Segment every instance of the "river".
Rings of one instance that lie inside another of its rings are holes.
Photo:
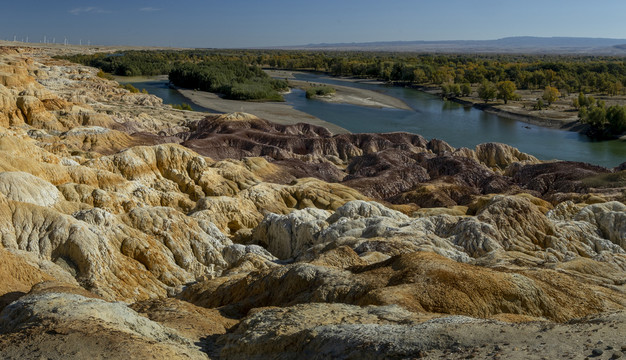
[[[194,111],[217,113],[216,111],[198,105],[192,102],[182,95],[177,90],[170,88],[168,80],[162,76],[149,78],[151,77],[138,78],[130,78],[118,76],[114,79],[121,84],[131,84],[136,88],[140,90],[145,89],[149,93],[163,99],[164,104],[174,104],[179,105],[183,103],[189,104]]]
[[[297,80],[357,87],[378,91],[403,100],[413,110],[377,109],[351,105],[327,103],[323,101],[306,99],[303,90],[295,89],[285,96],[286,103],[301,111],[342,127],[354,133],[361,132],[388,132],[401,131],[419,134],[427,139],[436,138],[444,140],[454,147],[473,147],[478,144],[488,142],[500,142],[513,146],[542,160],[556,159],[587,162],[607,167],[614,167],[626,161],[626,141],[615,140],[607,141],[592,141],[584,135],[575,132],[541,127],[501,117],[449,101],[443,101],[439,97],[413,89],[356,82],[350,82],[310,73],[294,73]],[[140,89],[144,88],[149,92],[162,98],[165,103],[179,104],[183,102],[190,103],[195,110],[212,112],[211,110],[197,106],[167,86],[167,80],[144,82],[133,82],[134,86]]]

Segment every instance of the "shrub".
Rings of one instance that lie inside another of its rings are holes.
[[[317,96],[324,96],[333,94],[337,91],[335,89],[329,86],[316,86],[314,87],[310,87],[306,89],[306,98],[313,98]]]
[[[98,78],[99,77],[108,80],[114,80],[114,76],[101,70],[97,73]]]
[[[183,103],[179,105],[177,104],[171,104],[172,108],[176,109],[181,110],[193,111],[193,109],[190,105],[186,103]]]
[[[139,93],[139,90],[136,88],[131,84],[123,84],[125,85],[120,85],[120,87],[129,91],[132,93]]]

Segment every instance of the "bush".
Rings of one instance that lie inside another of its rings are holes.
[[[125,85],[120,85],[120,87],[129,91],[132,93],[139,93],[139,89],[135,88],[132,84],[123,84]]]
[[[315,87],[310,87],[306,89],[306,98],[309,98],[307,99],[313,98],[317,96],[324,96],[333,94],[337,91],[335,89],[329,86],[317,86]]]
[[[179,105],[177,104],[171,104],[172,108],[176,109],[181,110],[193,111],[193,109],[190,105],[186,103],[183,103]]]
[[[98,78],[99,77],[108,80],[114,80],[114,76],[101,70],[97,73]]]

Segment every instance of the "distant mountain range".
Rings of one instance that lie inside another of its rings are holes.
[[[418,52],[467,53],[499,53],[568,54],[593,54],[616,55],[626,55],[626,39],[596,38],[566,37],[536,37],[524,36],[522,37],[509,37],[493,40],[461,40],[439,41],[399,41],[352,43],[326,43],[279,47],[284,49],[329,50],[391,51]]]

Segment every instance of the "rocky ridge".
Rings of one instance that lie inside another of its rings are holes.
[[[122,354],[142,358],[146,354],[174,358],[288,358],[479,357],[496,354],[513,357],[540,358],[535,349],[545,350],[535,336],[539,330],[555,352],[590,352],[599,339],[618,350],[626,304],[626,209],[621,167],[612,169],[572,162],[542,162],[505,144],[482,144],[473,149],[456,149],[444,142],[406,133],[333,135],[326,129],[306,124],[278,125],[248,114],[211,115],[171,109],[154,96],[131,93],[96,75],[97,70],[48,58],[48,50],[4,47],[0,49],[0,270],[0,343],[5,357],[110,358]],[[563,332],[580,342],[568,347],[561,339]]]

